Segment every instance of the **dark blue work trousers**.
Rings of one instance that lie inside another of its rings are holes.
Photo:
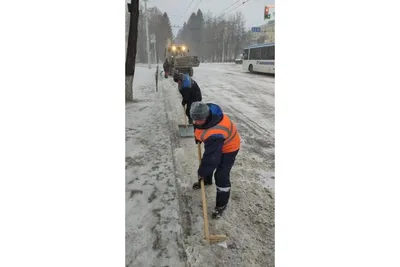
[[[236,151],[222,154],[220,162],[216,169],[214,174],[215,182],[217,188],[216,201],[216,207],[222,207],[227,205],[230,197],[230,189],[231,185],[230,180],[230,172],[234,164],[237,155],[239,150]],[[205,178],[205,181],[212,181],[212,175]]]

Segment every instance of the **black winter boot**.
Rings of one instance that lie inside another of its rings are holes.
[[[226,209],[227,205],[220,207],[215,207],[212,213],[212,217],[213,219],[217,219],[222,216],[223,211]]]
[[[200,189],[201,189],[201,187],[200,182],[195,182],[193,185],[193,189],[197,190]],[[212,181],[204,181],[204,184],[205,186],[212,185]]]

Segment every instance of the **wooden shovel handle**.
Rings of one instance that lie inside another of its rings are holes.
[[[187,126],[186,113],[186,108],[185,110],[186,105],[184,105],[183,108],[184,122],[185,127],[187,130]]]
[[[209,236],[208,221],[208,216],[207,205],[205,191],[204,185],[204,181],[203,179],[200,181],[201,185],[202,203],[203,207],[204,225],[204,232],[205,238],[206,240],[210,240]]]
[[[202,205],[203,209],[204,225],[204,235],[206,240],[210,240],[209,236],[208,221],[207,203],[206,198],[204,182],[204,179],[201,179],[200,183],[201,187]],[[198,154],[199,166],[201,163],[201,144],[197,144],[198,150]]]

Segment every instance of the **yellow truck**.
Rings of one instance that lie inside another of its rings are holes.
[[[179,71],[181,73],[187,73],[191,78],[193,75],[193,67],[197,67],[201,64],[197,56],[188,56],[189,51],[188,47],[185,45],[168,44],[165,48],[165,57],[168,61],[169,69],[168,73],[171,77],[175,71]]]

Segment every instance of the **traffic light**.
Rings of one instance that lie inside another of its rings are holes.
[[[265,7],[264,14],[264,19],[270,19],[271,15],[269,13],[269,9],[266,5]]]

